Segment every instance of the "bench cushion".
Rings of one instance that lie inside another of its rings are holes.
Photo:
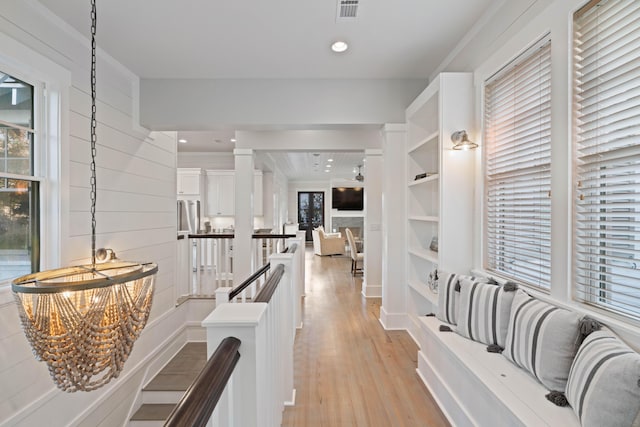
[[[516,290],[507,291],[501,286],[473,281],[465,278],[461,280],[460,303],[457,330],[464,337],[489,345],[497,345],[504,348],[509,324],[511,307]]]
[[[592,333],[586,338],[580,347],[573,363],[567,384],[566,397],[584,427],[615,426],[635,426],[640,425],[640,355],[632,350],[611,331],[606,328]]]
[[[438,304],[436,312],[436,317],[442,321],[453,325],[457,325],[459,306],[460,291],[462,284],[461,279],[476,279],[472,276],[468,276],[454,273],[449,273],[438,270]],[[476,280],[486,282],[488,279],[481,278]]]
[[[528,371],[550,390],[564,392],[573,359],[576,353],[579,340],[579,327],[581,316],[570,311],[559,308],[531,297],[519,289],[513,299],[505,348],[503,355],[517,365]]]

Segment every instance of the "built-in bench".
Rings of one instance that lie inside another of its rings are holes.
[[[455,426],[559,426],[565,427],[580,426],[579,420],[570,407],[558,407],[544,397],[549,392],[530,375],[499,354],[486,352],[486,345],[467,339],[454,332],[440,332],[439,327],[446,324],[434,317],[420,317],[421,332],[417,372],[438,403],[450,422]]]

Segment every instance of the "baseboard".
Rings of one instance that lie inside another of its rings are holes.
[[[364,282],[363,280],[362,289],[362,295],[366,298],[381,298],[382,296],[382,286],[380,285],[375,286],[366,284],[365,280]]]
[[[380,311],[380,316],[379,320],[385,330],[406,330],[407,318],[406,314],[402,313],[389,313],[385,310],[384,306],[381,306]]]
[[[285,401],[284,404],[285,407],[290,406],[295,406],[296,398],[296,390],[295,387],[292,391],[291,401]]]

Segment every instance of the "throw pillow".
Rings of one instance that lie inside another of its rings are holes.
[[[467,279],[474,280],[474,276],[467,276],[453,273],[449,273],[439,270],[438,273],[438,306],[436,312],[436,317],[440,320],[447,323],[455,325],[457,324],[458,312],[458,302],[460,294],[460,288],[461,286],[460,279]],[[478,279],[478,281],[487,281],[487,279]]]
[[[604,329],[591,333],[580,346],[570,371],[566,389],[566,397],[580,421],[583,427],[614,426],[640,426],[640,354],[636,353],[625,344],[611,330]]]
[[[573,359],[576,353],[580,335],[579,326],[581,318],[578,314],[559,308],[531,297],[519,289],[513,299],[505,347],[502,354],[517,365],[528,371],[551,391],[564,391]]]
[[[515,295],[516,287],[512,284],[501,286],[466,279],[461,279],[460,304],[457,328],[457,332],[467,338],[489,345],[496,345],[504,349],[509,324],[511,307]]]

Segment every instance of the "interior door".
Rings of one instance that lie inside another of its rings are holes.
[[[298,192],[298,216],[299,230],[302,230],[306,232],[306,241],[312,241],[312,229],[322,225],[324,227],[324,192]]]

